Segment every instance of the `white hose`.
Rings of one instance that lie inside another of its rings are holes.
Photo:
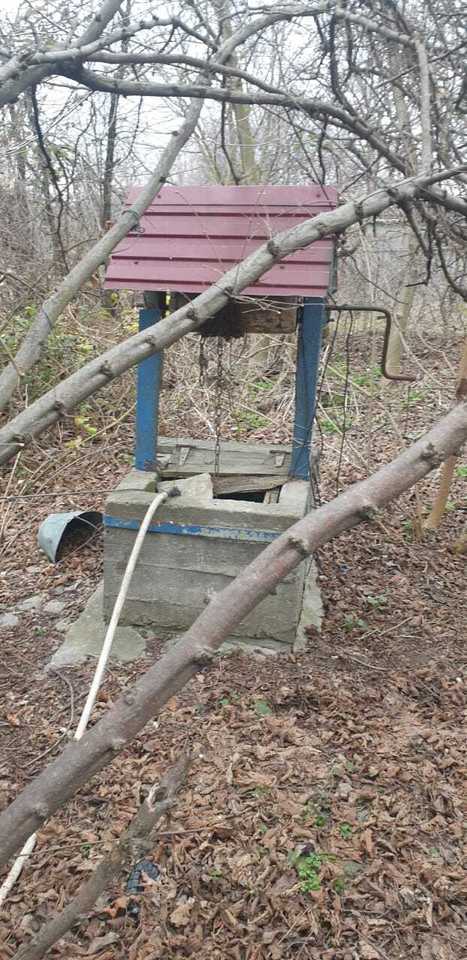
[[[74,737],[75,741],[81,739],[86,729],[95,702],[110,653],[115,633],[140,551],[145,535],[156,510],[168,497],[168,491],[156,495],[150,505],[144,517],[135,540],[126,568],[108,627],[91,686]]]
[[[88,695],[73,740],[80,740],[85,732],[90,718],[110,654],[115,633],[145,535],[155,512],[166,499],[173,494],[173,490],[156,494],[147,510],[139,529],[129,558],[105,636],[102,648]],[[33,833],[27,840],[0,889],[0,905],[4,902],[20,875],[36,844],[37,834]]]
[[[20,875],[24,865],[34,849],[37,841],[37,834],[35,833],[28,838],[5,880],[0,889],[0,905],[4,902]]]

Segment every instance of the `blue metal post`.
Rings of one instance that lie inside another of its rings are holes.
[[[137,371],[137,388],[136,392],[137,404],[136,408],[135,467],[140,470],[155,470],[157,455],[159,401],[163,356],[162,352],[150,356],[138,364]],[[145,307],[139,310],[139,329],[142,331],[156,322],[161,318],[161,311],[159,307]]]
[[[310,480],[310,461],[312,429],[315,414],[319,364],[323,328],[325,323],[324,299],[319,298],[307,298],[304,303],[301,321],[299,328],[296,378],[295,417],[290,476],[297,479]]]

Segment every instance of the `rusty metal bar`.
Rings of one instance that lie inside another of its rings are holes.
[[[402,382],[414,382],[417,378],[412,375],[394,375],[389,373],[387,369],[387,355],[392,325],[392,316],[390,311],[385,307],[378,305],[348,304],[337,305],[327,304],[326,309],[327,313],[334,312],[373,312],[385,318],[385,329],[381,362],[382,375],[388,380]]]

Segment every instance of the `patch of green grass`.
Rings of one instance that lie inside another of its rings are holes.
[[[235,421],[240,432],[244,432],[248,430],[252,430],[267,426],[268,422],[268,419],[252,411],[238,409],[233,412],[233,418]]]
[[[318,828],[322,828],[328,823],[329,819],[329,814],[324,812],[319,812],[315,817],[315,826]]]
[[[467,465],[461,465],[456,468],[455,473],[457,477],[462,478],[467,478]]]
[[[409,389],[406,400],[406,405],[414,405],[422,401],[426,398],[426,390],[416,389]]]
[[[269,704],[264,700],[260,699],[255,701],[254,706],[255,712],[260,716],[267,716],[272,714],[272,710]]]
[[[316,828],[320,829],[326,826],[330,818],[330,810],[316,805],[316,804],[309,800],[305,805],[301,815],[302,820],[307,823],[311,821]]]
[[[61,318],[50,332],[47,342],[47,349],[39,361],[24,377],[22,384],[27,392],[29,403],[45,392],[66,374],[71,374],[89,360],[96,348],[92,341],[78,332],[70,332],[70,319]],[[2,333],[0,352],[3,359],[14,356],[24,338],[29,331],[38,311],[37,304],[29,303],[15,318],[8,331]],[[98,318],[98,311],[93,315]]]
[[[344,877],[336,877],[331,884],[333,888],[336,893],[340,894],[344,892],[346,886],[346,882]]]
[[[359,386],[370,386],[376,382],[381,377],[382,373],[379,366],[374,366],[362,373],[351,376],[351,382]]]
[[[367,595],[366,600],[367,604],[375,609],[379,609],[387,604],[387,598],[385,594],[370,595]]]
[[[314,852],[300,855],[294,859],[294,866],[300,881],[300,888],[302,892],[315,892],[321,890],[321,880],[319,874],[323,863],[326,858],[321,853]]]
[[[341,433],[341,429],[336,422],[327,417],[320,420],[320,427],[323,432],[330,435],[335,435]]]
[[[367,622],[361,618],[358,617],[354,614],[347,614],[344,618],[344,629],[349,631],[356,628],[361,629],[366,629],[368,626]]]
[[[272,389],[273,385],[271,381],[266,378],[260,378],[249,385],[249,391],[254,395],[266,392]]]
[[[409,541],[413,539],[414,531],[414,525],[412,519],[408,519],[404,521],[403,520],[402,524],[404,539],[409,540]]]
[[[259,785],[253,788],[253,795],[259,798],[263,798],[267,796],[271,793],[271,787],[266,785]]]
[[[339,833],[342,839],[346,840],[351,838],[352,834],[352,828],[350,824],[346,822],[342,822],[339,827]]]
[[[219,700],[219,705],[223,707],[226,706],[231,705],[236,702],[240,701],[241,697],[239,693],[235,691],[227,691]]]

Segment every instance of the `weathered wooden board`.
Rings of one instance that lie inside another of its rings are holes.
[[[220,313],[209,320],[199,330],[202,336],[212,336],[237,337],[254,333],[262,333],[290,335],[295,332],[297,325],[297,298],[284,298],[258,297],[253,299],[233,300],[226,305]],[[171,313],[183,306],[198,294],[180,293],[172,293],[170,299],[170,309]]]
[[[291,460],[291,445],[268,446],[264,444],[246,444],[233,441],[222,441],[220,455],[219,474],[223,476],[235,475],[252,476],[271,476],[287,479]],[[214,440],[195,440],[191,438],[166,438],[160,437],[158,445],[158,458],[169,458],[168,462],[164,459],[162,474],[164,478],[182,477],[205,472],[213,473],[215,467]]]
[[[273,476],[247,476],[243,475],[237,476],[233,475],[231,476],[213,475],[212,481],[214,496],[224,495],[230,493],[243,493],[269,491],[274,488],[279,487],[284,483],[284,478],[280,474]]]

